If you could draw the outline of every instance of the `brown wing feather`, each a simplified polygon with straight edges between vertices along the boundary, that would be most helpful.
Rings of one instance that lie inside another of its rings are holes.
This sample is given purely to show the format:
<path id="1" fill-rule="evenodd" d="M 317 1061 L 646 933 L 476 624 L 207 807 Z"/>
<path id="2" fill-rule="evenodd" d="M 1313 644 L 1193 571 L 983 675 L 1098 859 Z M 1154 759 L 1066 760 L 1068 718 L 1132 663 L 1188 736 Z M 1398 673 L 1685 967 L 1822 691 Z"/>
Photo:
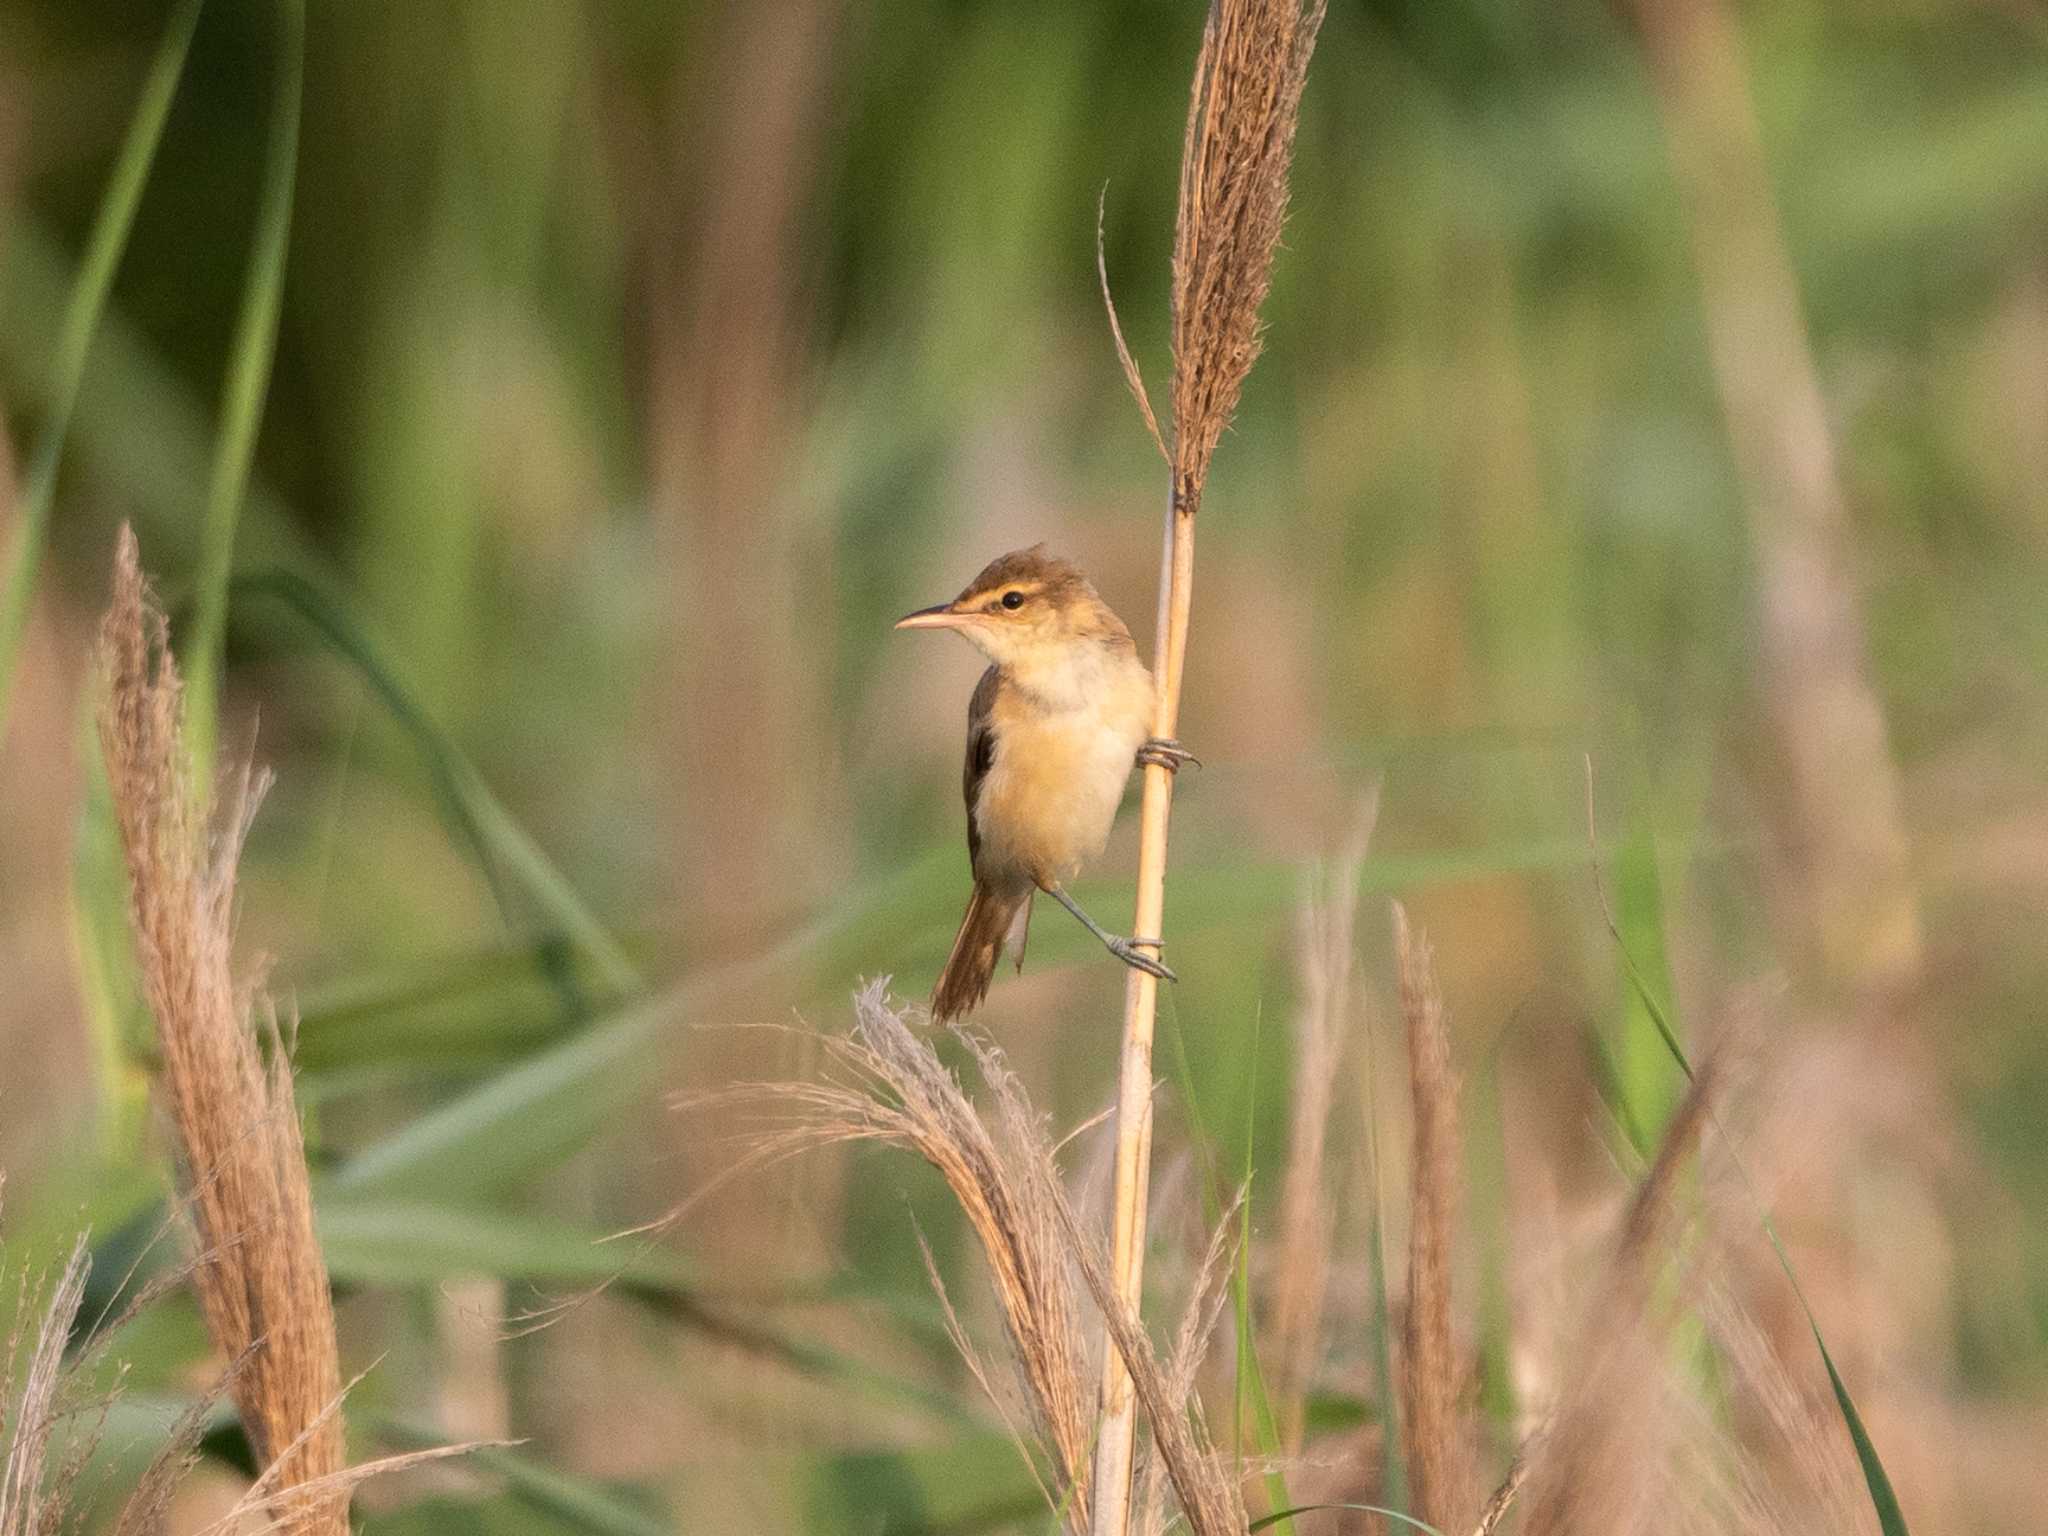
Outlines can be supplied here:
<path id="1" fill-rule="evenodd" d="M 963 769 L 963 795 L 967 816 L 967 833 L 971 867 L 979 871 L 980 836 L 976 822 L 975 809 L 980 788 L 993 762 L 996 745 L 992 711 L 999 684 L 998 668 L 991 666 L 984 672 L 969 701 L 966 747 Z"/>
<path id="2" fill-rule="evenodd" d="M 984 998 L 1006 941 L 1013 946 L 1020 968 L 1033 891 L 1026 885 L 1022 890 L 996 889 L 980 877 L 981 840 L 975 817 L 977 798 L 998 750 L 992 708 L 1000 685 L 998 670 L 992 666 L 982 676 L 970 700 L 962 780 L 970 861 L 976 875 L 974 889 L 948 958 L 935 986 L 931 1007 L 935 1021 L 943 1022 L 970 1011 Z"/>

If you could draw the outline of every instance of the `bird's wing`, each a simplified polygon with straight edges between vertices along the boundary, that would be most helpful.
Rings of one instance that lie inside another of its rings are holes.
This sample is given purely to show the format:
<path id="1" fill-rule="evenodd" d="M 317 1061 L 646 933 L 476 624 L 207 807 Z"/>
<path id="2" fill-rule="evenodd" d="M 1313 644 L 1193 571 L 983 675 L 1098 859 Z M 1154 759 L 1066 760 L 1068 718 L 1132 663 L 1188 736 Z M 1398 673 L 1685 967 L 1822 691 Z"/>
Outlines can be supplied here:
<path id="1" fill-rule="evenodd" d="M 992 711 L 999 684 L 998 669 L 992 665 L 984 673 L 971 697 L 968 712 L 966 747 L 962 781 L 967 817 L 967 831 L 971 866 L 979 866 L 980 836 L 976 823 L 975 809 L 979 791 L 993 761 L 996 743 Z"/>

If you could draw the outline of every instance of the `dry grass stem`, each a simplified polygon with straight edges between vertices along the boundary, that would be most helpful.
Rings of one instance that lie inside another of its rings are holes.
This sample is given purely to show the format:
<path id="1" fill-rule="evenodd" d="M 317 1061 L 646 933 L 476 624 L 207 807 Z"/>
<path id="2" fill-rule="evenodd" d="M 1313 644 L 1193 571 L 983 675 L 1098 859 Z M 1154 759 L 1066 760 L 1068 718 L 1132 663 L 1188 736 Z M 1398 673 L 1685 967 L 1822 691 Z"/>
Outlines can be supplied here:
<path id="1" fill-rule="evenodd" d="M 1127 386 L 1137 405 L 1149 435 L 1164 461 L 1171 467 L 1172 455 L 1166 444 L 1139 367 L 1124 337 L 1108 279 L 1104 238 L 1104 224 L 1107 190 L 1106 184 L 1098 200 L 1096 235 L 1096 260 L 1099 285 L 1116 352 Z"/>
<path id="2" fill-rule="evenodd" d="M 1472 1536 L 1491 1536 L 1502 1524 L 1527 1480 L 1533 1451 L 1539 1437 L 1533 1436 L 1515 1454 L 1502 1480 L 1481 1510 L 1472 1530 Z"/>
<path id="3" fill-rule="evenodd" d="M 1408 1044 L 1412 1105 L 1411 1228 L 1403 1346 L 1402 1397 L 1415 1511 L 1420 1518 L 1447 1529 L 1468 1517 L 1475 1481 L 1470 1445 L 1458 1410 L 1464 1376 L 1454 1339 L 1451 1268 L 1462 1186 L 1459 1124 L 1459 1083 L 1451 1064 L 1449 1032 L 1428 939 L 1413 931 L 1404 908 L 1396 902 L 1392 909 L 1401 1004 Z"/>
<path id="4" fill-rule="evenodd" d="M 1323 0 L 1214 0 L 1208 14 L 1193 76 L 1184 141 L 1172 264 L 1172 433 L 1169 501 L 1153 662 L 1156 686 L 1153 735 L 1171 739 L 1176 731 L 1192 600 L 1194 521 L 1209 463 L 1258 352 L 1258 320 L 1288 199 L 1288 172 L 1307 67 L 1324 9 Z M 1141 1294 L 1152 1122 L 1152 1050 L 1158 981 L 1135 968 L 1128 977 L 1120 1062 L 1110 1261 L 1117 1296 L 1134 1312 Z M 1105 1351 L 1092 1528 L 1097 1536 L 1123 1536 L 1128 1531 L 1136 1404 L 1118 1351 Z M 1162 936 L 1172 773 L 1150 764 L 1144 773 L 1133 933 Z M 1156 441 L 1159 429 L 1110 307 L 1120 360 Z"/>
<path id="5" fill-rule="evenodd" d="M 1328 1277 L 1331 1218 L 1325 1183 L 1325 1152 L 1354 980 L 1354 939 L 1359 875 L 1377 813 L 1376 790 L 1365 798 L 1336 859 L 1321 882 L 1312 882 L 1297 910 L 1297 947 L 1303 996 L 1294 1017 L 1296 1045 L 1291 1087 L 1288 1156 L 1283 1185 L 1277 1263 L 1272 1272 L 1274 1392 L 1285 1416 L 1285 1444 L 1291 1453 L 1300 1450 L 1307 1394 L 1320 1332 Z"/>
<path id="6" fill-rule="evenodd" d="M 229 1387 L 260 1463 L 273 1468 L 274 1516 L 308 1532 L 347 1531 L 347 1492 L 331 1482 L 345 1467 L 338 1356 L 327 1276 L 317 1240 L 287 1052 L 254 977 L 236 975 L 232 952 L 236 863 L 262 784 L 245 770 L 221 802 L 221 823 L 210 833 L 187 767 L 180 681 L 162 615 L 146 591 L 133 534 L 124 527 L 117 552 L 112 603 L 100 629 L 99 660 L 106 684 L 98 724 L 127 866 L 140 969 L 161 1047 L 163 1087 L 204 1256 L 192 1278 L 209 1331 L 224 1358 L 248 1360 Z M 260 1013 L 269 1038 L 267 1063 L 253 1019 Z"/>

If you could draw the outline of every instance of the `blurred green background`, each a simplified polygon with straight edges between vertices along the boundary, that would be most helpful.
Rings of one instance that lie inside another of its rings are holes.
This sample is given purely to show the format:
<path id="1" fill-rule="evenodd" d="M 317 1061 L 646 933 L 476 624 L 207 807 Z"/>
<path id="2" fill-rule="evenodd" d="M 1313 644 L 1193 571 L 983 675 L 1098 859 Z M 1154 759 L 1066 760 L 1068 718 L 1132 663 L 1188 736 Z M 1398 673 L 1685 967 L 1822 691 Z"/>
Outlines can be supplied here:
<path id="1" fill-rule="evenodd" d="M 1186 82 L 1203 8 L 1185 0 L 755 0 L 727 5 L 313 1 L 275 368 L 234 548 L 221 738 L 277 772 L 244 869 L 242 938 L 293 1004 L 329 1245 L 363 1425 L 528 1436 L 521 1465 L 431 1476 L 367 1504 L 377 1530 L 664 1529 L 663 1508 L 808 1531 L 978 1528 L 1043 1513 L 937 1324 L 911 1220 L 964 1276 L 968 1257 L 936 1183 L 896 1158 L 815 1159 L 724 1191 L 645 1253 L 587 1247 L 713 1180 L 745 1128 L 660 1095 L 813 1067 L 801 1037 L 696 1027 L 797 1017 L 838 1028 L 857 976 L 926 991 L 967 890 L 955 774 L 973 656 L 888 621 L 950 595 L 992 555 L 1043 539 L 1082 562 L 1140 637 L 1150 635 L 1164 477 L 1121 383 L 1096 287 L 1095 218 L 1129 340 L 1164 404 L 1167 264 Z M 1746 1022 L 1750 1151 L 1919 1530 L 2012 1531 L 2048 1516 L 2037 1446 L 2048 1429 L 2048 1030 L 2048 26 L 2032 4 L 1782 0 L 1737 11 L 1746 83 L 1838 461 L 1844 582 L 1862 631 L 1840 672 L 1878 710 L 1909 940 L 1877 970 L 1833 956 L 1813 895 L 1835 789 L 1799 789 L 1762 632 L 1771 559 L 1717 385 L 1687 207 L 1636 30 L 1606 5 L 1333 0 L 1310 81 L 1267 343 L 1206 497 L 1182 734 L 1207 765 L 1180 782 L 1171 884 L 1166 1162 L 1206 1138 L 1230 1167 L 1285 1158 L 1300 891 L 1380 786 L 1361 914 L 1356 1069 L 1390 1084 L 1386 893 L 1430 928 L 1471 1080 L 1475 1221 L 1523 1243 L 1535 1184 L 1567 1219 L 1610 1190 L 1617 1123 L 1642 1129 L 1677 1093 L 1595 899 L 1586 792 L 1621 931 L 1695 1038 Z M 0 765 L 0 1146 L 11 1262 L 39 1262 L 84 1220 L 116 1255 L 154 1228 L 167 1165 L 145 1105 L 148 1032 L 127 977 L 117 857 L 93 781 L 86 650 L 124 518 L 181 627 L 195 592 L 210 460 L 263 184 L 281 26 L 264 3 L 206 5 L 77 401 Z M 47 420 L 58 325 L 166 11 L 142 0 L 0 3 L 0 399 L 14 487 Z M 982 1016 L 1061 1129 L 1108 1102 L 1122 980 L 1056 913 Z M 204 1369 L 196 1314 L 167 1305 L 133 1346 L 138 1411 Z M 631 1260 L 632 1284 L 536 1337 L 496 1345 L 494 1328 Z M 1340 1307 L 1319 1379 L 1332 1404 L 1367 1400 L 1365 1353 Z M 1080 895 L 1114 926 L 1133 866 L 1128 824 Z M 1518 1257 L 1480 1240 L 1473 1289 L 1527 1310 Z M 1342 1110 L 1331 1176 L 1348 1180 L 1364 1121 Z"/>

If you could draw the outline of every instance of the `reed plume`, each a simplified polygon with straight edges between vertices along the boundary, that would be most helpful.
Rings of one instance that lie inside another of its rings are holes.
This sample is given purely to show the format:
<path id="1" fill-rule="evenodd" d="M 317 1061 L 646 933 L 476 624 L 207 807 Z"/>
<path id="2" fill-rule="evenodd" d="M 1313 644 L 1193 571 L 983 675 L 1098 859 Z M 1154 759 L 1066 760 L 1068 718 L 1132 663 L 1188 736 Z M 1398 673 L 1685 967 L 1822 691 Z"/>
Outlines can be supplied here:
<path id="1" fill-rule="evenodd" d="M 828 1067 L 820 1081 L 744 1083 L 709 1096 L 759 1116 L 741 1168 L 760 1167 L 807 1148 L 861 1140 L 896 1146 L 917 1154 L 943 1176 L 979 1244 L 1004 1325 L 1035 1439 L 1053 1476 L 1043 1492 L 1071 1532 L 1086 1532 L 1091 1516 L 1089 1448 L 1096 1435 L 1085 1287 L 1102 1307 L 1116 1306 L 1107 1256 L 1083 1229 L 1067 1197 L 1045 1126 L 995 1046 L 963 1026 L 953 1028 L 989 1092 L 982 1109 L 888 1000 L 884 981 L 856 992 L 852 1033 L 819 1037 Z M 1111 1346 L 1133 1368 L 1147 1404 L 1165 1410 L 1155 1424 L 1155 1450 L 1179 1511 L 1199 1536 L 1244 1529 L 1233 1474 L 1201 1428 L 1192 1389 L 1196 1365 L 1215 1318 L 1228 1251 L 1223 1237 L 1234 1207 L 1208 1246 L 1172 1353 L 1162 1362 L 1129 1310 L 1119 1307 L 1109 1323 Z M 955 1343 L 999 1409 L 1006 1405 L 926 1255 Z"/>
<path id="2" fill-rule="evenodd" d="M 210 1335 L 225 1359 L 246 1361 L 228 1387 L 267 1481 L 271 1518 L 294 1531 L 343 1534 L 349 1529 L 338 1351 L 326 1269 L 317 1239 L 288 1055 L 257 975 L 237 974 L 232 953 L 237 858 L 265 780 L 244 769 L 219 800 L 218 821 L 210 831 L 188 762 L 179 672 L 168 646 L 166 623 L 145 585 L 133 532 L 124 527 L 118 543 L 111 605 L 99 631 L 98 658 L 104 681 L 98 726 L 129 878 L 131 912 L 142 979 L 161 1049 L 161 1082 L 203 1256 L 192 1279 Z"/>
<path id="3" fill-rule="evenodd" d="M 15 1319 L 0 1356 L 0 1536 L 50 1536 L 85 1528 L 91 1512 L 78 1499 L 85 1470 L 99 1447 L 108 1416 L 120 1390 L 119 1377 L 107 1388 L 100 1371 L 110 1344 L 126 1324 L 190 1274 L 190 1266 L 176 1266 L 138 1290 L 113 1318 L 102 1317 L 80 1336 L 80 1321 L 92 1259 L 86 1234 L 80 1234 L 46 1294 L 23 1273 L 18 1283 Z M 174 1492 L 197 1459 L 199 1439 L 215 1403 L 237 1377 L 245 1361 L 235 1360 L 182 1412 L 110 1523 L 98 1527 L 118 1536 L 159 1536 Z"/>
<path id="4" fill-rule="evenodd" d="M 1652 1164 L 1630 1200 L 1605 1273 L 1593 1288 L 1572 1355 L 1573 1368 L 1565 1394 L 1533 1452 L 1521 1529 L 1525 1536 L 1562 1536 L 1584 1530 L 1627 1530 L 1639 1512 L 1648 1471 L 1660 1457 L 1648 1436 L 1663 1420 L 1664 1379 L 1657 1353 L 1664 1341 L 1652 1311 L 1653 1286 L 1675 1213 L 1681 1175 L 1711 1118 L 1721 1076 L 1716 1059 L 1704 1061 L 1667 1127 Z"/>
<path id="5" fill-rule="evenodd" d="M 1166 740 L 1176 733 L 1191 609 L 1195 518 L 1214 449 L 1231 418 L 1260 347 L 1259 317 L 1288 200 L 1288 174 L 1306 74 L 1325 0 L 1213 0 L 1193 73 L 1182 155 L 1171 277 L 1172 445 L 1163 441 L 1138 368 L 1107 305 L 1118 356 L 1151 434 L 1170 464 L 1170 488 L 1152 669 L 1157 689 L 1152 734 Z M 1157 979 L 1134 968 L 1128 975 L 1119 1080 L 1116 1165 L 1111 1222 L 1111 1268 L 1117 1297 L 1135 1314 L 1141 1294 L 1151 1140 L 1152 1047 L 1157 1000 Z M 1134 1391 L 1118 1351 L 1108 1351 L 1103 1369 L 1101 1426 L 1097 1441 L 1093 1530 L 1097 1536 L 1123 1536 L 1128 1529 L 1135 1422 Z M 1144 772 L 1134 934 L 1163 935 L 1165 874 L 1173 774 L 1155 763 Z"/>

